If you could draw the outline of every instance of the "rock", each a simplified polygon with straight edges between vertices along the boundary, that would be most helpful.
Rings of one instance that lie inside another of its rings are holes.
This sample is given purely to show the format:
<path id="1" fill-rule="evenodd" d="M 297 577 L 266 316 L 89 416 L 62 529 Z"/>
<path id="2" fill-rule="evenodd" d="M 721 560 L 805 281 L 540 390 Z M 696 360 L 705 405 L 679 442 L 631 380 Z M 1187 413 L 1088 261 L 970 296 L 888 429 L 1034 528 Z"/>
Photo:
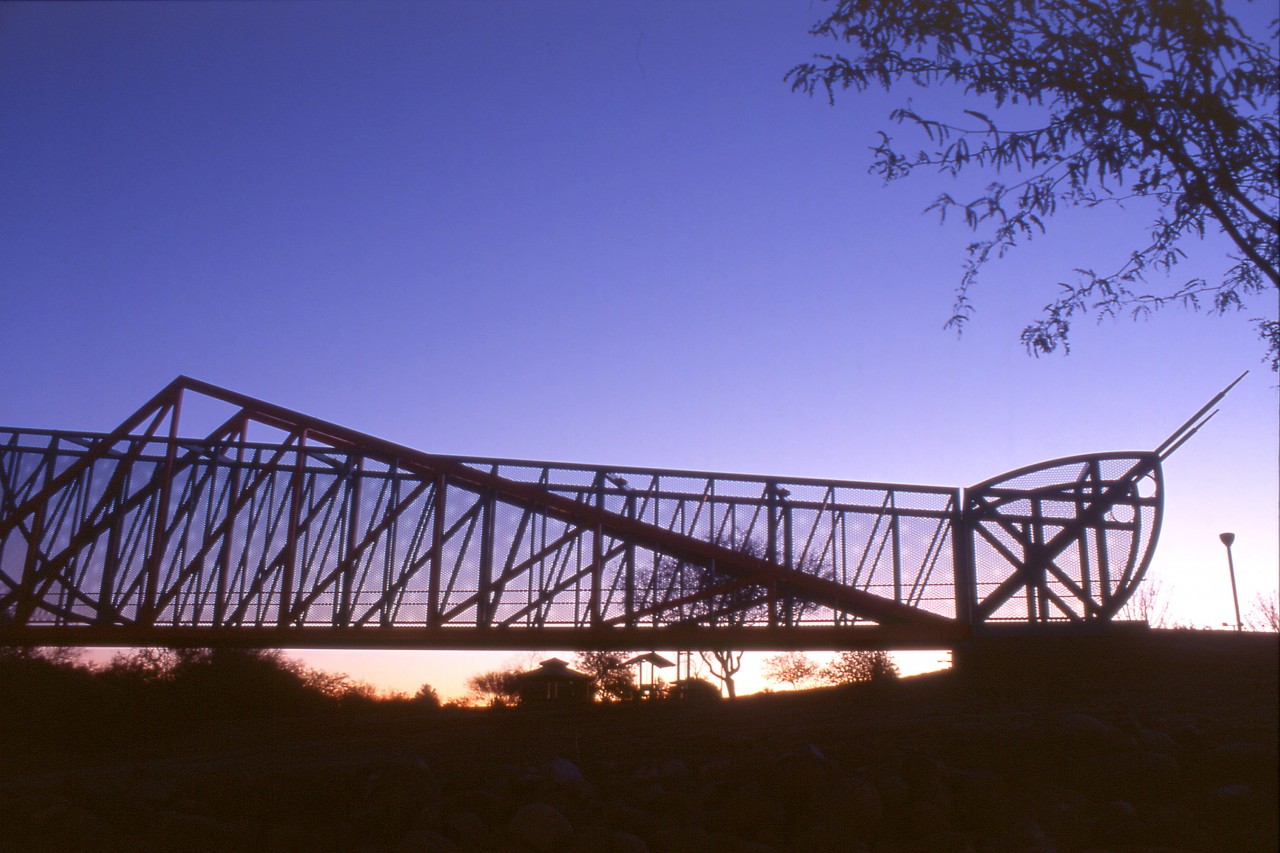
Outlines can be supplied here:
<path id="1" fill-rule="evenodd" d="M 716 792 L 710 799 L 705 814 L 706 825 L 708 829 L 744 838 L 754 838 L 777 835 L 788 821 L 788 813 L 778 800 L 761 792 L 753 786 Z"/>
<path id="2" fill-rule="evenodd" d="M 648 853 L 648 847 L 641 837 L 625 832 L 617 832 L 612 835 L 611 853 Z"/>
<path id="3" fill-rule="evenodd" d="M 938 761 L 928 754 L 912 751 L 903 758 L 901 774 L 907 782 L 914 784 L 927 780 L 942 778 L 942 766 Z"/>
<path id="4" fill-rule="evenodd" d="M 461 811 L 446 815 L 443 821 L 443 834 L 464 849 L 480 849 L 486 844 L 489 835 L 488 828 L 482 819 L 473 812 Z"/>
<path id="5" fill-rule="evenodd" d="M 656 829 L 647 835 L 649 848 L 654 853 L 714 853 L 719 853 L 712 845 L 711 837 L 703 830 L 698 828 L 669 826 Z"/>
<path id="6" fill-rule="evenodd" d="M 1036 797 L 1033 807 L 1033 812 L 1029 817 L 1046 832 L 1061 838 L 1075 838 L 1083 833 L 1086 815 L 1089 808 L 1089 799 L 1075 789 L 1054 786 L 1040 791 Z"/>
<path id="7" fill-rule="evenodd" d="M 655 780 L 667 782 L 686 779 L 690 774 L 690 769 L 687 763 L 679 758 L 672 758 L 662 762 L 648 764 L 636 770 L 632 777 L 638 780 Z"/>
<path id="8" fill-rule="evenodd" d="M 549 776 L 552 781 L 561 784 L 579 784 L 587 781 L 577 766 L 572 762 L 566 759 L 558 757 L 549 762 L 548 768 Z"/>
<path id="9" fill-rule="evenodd" d="M 944 806 L 929 799 L 918 799 L 893 809 L 887 817 L 889 831 L 893 836 L 918 840 L 946 831 L 950 828 L 950 819 Z"/>
<path id="10" fill-rule="evenodd" d="M 1041 826 L 1033 820 L 1024 818 L 1014 822 L 1012 826 L 996 836 L 989 838 L 985 844 L 981 845 L 981 850 L 1002 851 L 1044 851 L 1052 849 L 1048 837 Z"/>
<path id="11" fill-rule="evenodd" d="M 574 833 L 572 825 L 558 810 L 548 804 L 534 802 L 520 806 L 512 815 L 509 826 L 512 836 L 524 844 L 528 849 L 536 851 L 549 851 L 558 849 L 567 843 Z"/>
<path id="12" fill-rule="evenodd" d="M 870 839 L 884 816 L 884 803 L 879 790 L 869 781 L 862 777 L 854 776 L 839 779 L 822 795 L 812 800 L 800 814 L 798 819 L 801 823 L 829 819 L 839 825 L 846 836 L 855 839 Z"/>
<path id="13" fill-rule="evenodd" d="M 170 811 L 157 813 L 152 823 L 150 835 L 153 849 L 178 852 L 194 849 L 205 851 L 231 851 L 234 847 L 232 835 L 224 825 L 212 818 Z"/>
<path id="14" fill-rule="evenodd" d="M 108 829 L 96 815 L 81 806 L 65 803 L 54 803 L 39 810 L 31 817 L 32 834 L 38 841 L 35 848 L 60 851 L 89 850 L 98 848 Z"/>
<path id="15" fill-rule="evenodd" d="M 1119 732 L 1091 715 L 1077 712 L 1065 714 L 1058 719 L 1057 728 L 1059 736 L 1069 744 L 1079 746 L 1083 745 L 1096 746 L 1109 744 Z"/>
<path id="16" fill-rule="evenodd" d="M 426 829 L 418 829 L 409 832 L 402 836 L 392 849 L 393 853 L 452 853 L 460 848 L 455 843 L 447 837 L 437 832 Z"/>
<path id="17" fill-rule="evenodd" d="M 1274 783 L 1278 758 L 1274 748 L 1251 742 L 1236 741 L 1224 744 L 1208 750 L 1203 756 L 1201 768 L 1205 783 L 1215 785 Z"/>
<path id="18" fill-rule="evenodd" d="M 866 853 L 868 848 L 861 841 L 849 837 L 848 830 L 831 820 L 820 820 L 801 823 L 796 829 L 789 849 L 799 851 L 813 851 L 813 853 Z"/>
<path id="19" fill-rule="evenodd" d="M 1143 828 L 1137 818 L 1137 811 L 1133 805 L 1123 800 L 1113 800 L 1104 804 L 1097 812 L 1097 818 L 1091 832 L 1092 839 L 1098 845 L 1111 848 L 1128 846 L 1143 840 Z"/>
<path id="20" fill-rule="evenodd" d="M 903 805 L 909 800 L 911 792 L 910 787 L 901 776 L 891 774 L 877 779 L 876 786 L 885 807 L 894 807 Z"/>
<path id="21" fill-rule="evenodd" d="M 1009 796 L 1007 789 L 998 775 L 984 771 L 966 771 L 954 771 L 949 778 L 955 818 L 960 828 L 990 831 L 1007 824 Z"/>
<path id="22" fill-rule="evenodd" d="M 598 829 L 577 832 L 571 845 L 564 849 L 565 853 L 649 853 L 648 845 L 639 836 L 626 832 Z"/>
<path id="23" fill-rule="evenodd" d="M 424 760 L 414 754 L 401 760 L 392 762 L 373 770 L 366 778 L 364 794 L 367 802 L 391 809 L 415 809 L 423 803 L 438 799 L 442 793 L 442 784 Z"/>

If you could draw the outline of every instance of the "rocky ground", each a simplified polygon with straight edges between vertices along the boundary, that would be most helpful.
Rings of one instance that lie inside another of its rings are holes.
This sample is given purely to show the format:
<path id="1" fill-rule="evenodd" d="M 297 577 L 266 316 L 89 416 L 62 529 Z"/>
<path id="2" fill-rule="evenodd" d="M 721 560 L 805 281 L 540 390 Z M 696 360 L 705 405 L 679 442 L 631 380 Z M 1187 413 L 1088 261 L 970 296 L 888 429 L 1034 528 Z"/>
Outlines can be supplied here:
<path id="1" fill-rule="evenodd" d="M 601 851 L 985 851 L 1277 851 L 1277 742 L 1280 647 L 1276 635 L 1155 632 L 1119 643 L 1007 645 L 975 657 L 967 671 L 926 676 L 893 684 L 757 696 L 707 705 L 643 704 L 548 712 L 479 712 L 308 719 L 214 726 L 153 742 L 143 733 L 129 746 L 70 754 L 46 744 L 0 758 L 0 848 L 27 851 L 437 851 L 460 850 Z"/>

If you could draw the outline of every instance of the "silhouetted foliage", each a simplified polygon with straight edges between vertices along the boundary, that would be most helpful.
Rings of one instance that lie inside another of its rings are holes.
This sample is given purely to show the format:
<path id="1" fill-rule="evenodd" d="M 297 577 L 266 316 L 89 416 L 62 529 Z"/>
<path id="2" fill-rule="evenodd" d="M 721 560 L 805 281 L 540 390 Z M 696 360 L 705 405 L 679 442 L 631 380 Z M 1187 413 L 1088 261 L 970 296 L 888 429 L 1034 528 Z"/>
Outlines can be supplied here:
<path id="1" fill-rule="evenodd" d="M 685 678 L 673 682 L 668 691 L 667 697 L 676 700 L 695 702 L 713 702 L 719 700 L 721 696 L 719 689 L 713 684 L 705 679 L 695 678 Z"/>
<path id="2" fill-rule="evenodd" d="M 574 668 L 590 676 L 597 696 L 603 701 L 617 701 L 630 700 L 636 696 L 635 672 L 625 663 L 626 658 L 619 653 L 603 651 L 579 652 L 574 659 Z"/>
<path id="3" fill-rule="evenodd" d="M 439 709 L 441 706 L 441 701 L 435 688 L 430 685 L 424 683 L 416 692 L 412 698 L 413 702 L 420 707 L 432 709 Z"/>
<path id="4" fill-rule="evenodd" d="M 1034 355 L 1068 347 L 1071 319 L 1087 312 L 1145 314 L 1170 302 L 1195 307 L 1206 301 L 1218 313 L 1245 307 L 1257 296 L 1280 288 L 1280 249 L 1276 239 L 1280 193 L 1280 131 L 1277 119 L 1280 66 L 1274 44 L 1280 22 L 1272 20 L 1270 44 L 1246 33 L 1218 0 L 1073 0 L 1052 4 L 984 0 L 962 4 L 912 0 L 838 0 L 832 13 L 810 31 L 854 52 L 819 55 L 787 73 L 796 90 L 826 92 L 830 101 L 842 89 L 953 86 L 967 98 L 962 116 L 926 117 L 909 106 L 892 111 L 890 120 L 923 130 L 932 148 L 903 152 L 885 132 L 875 148 L 872 170 L 890 182 L 922 171 L 953 177 L 973 168 L 997 175 L 977 197 L 961 201 L 943 192 L 929 209 L 958 215 L 982 237 L 971 244 L 949 324 L 960 329 L 972 316 L 971 292 L 985 264 L 1046 230 L 1046 221 L 1063 207 L 1094 207 L 1139 199 L 1154 211 L 1149 238 L 1107 272 L 1078 268 L 1076 283 L 1059 282 L 1059 291 L 1021 338 Z M 1217 281 L 1194 278 L 1165 291 L 1150 290 L 1148 271 L 1170 272 L 1184 256 L 1180 243 L 1216 228 L 1232 244 L 1231 264 Z M 1280 319 L 1255 318 L 1274 370 L 1280 370 Z"/>
<path id="5" fill-rule="evenodd" d="M 844 651 L 820 670 L 818 677 L 825 682 L 833 685 L 877 682 L 897 679 L 899 675 L 898 667 L 890 654 L 883 651 Z"/>
<path id="6" fill-rule="evenodd" d="M 75 750 L 92 744 L 96 739 L 107 705 L 105 692 L 92 671 L 64 651 L 16 648 L 0 648 L 0 757 L 9 758 L 14 751 L 22 753 L 54 744 L 61 748 Z"/>
<path id="7" fill-rule="evenodd" d="M 467 683 L 471 696 L 477 703 L 495 707 L 506 707 L 516 705 L 519 699 L 519 684 L 517 679 L 518 673 L 511 670 L 496 670 L 472 676 Z"/>
<path id="8" fill-rule="evenodd" d="M 0 761 L 64 750 L 76 752 L 178 732 L 190 724 L 208 721 L 276 718 L 410 706 L 410 698 L 379 697 L 373 686 L 339 675 L 312 670 L 276 650 L 192 649 L 142 649 L 116 654 L 107 665 L 94 669 L 81 663 L 75 650 L 41 650 L 0 648 Z M 413 709 L 439 708 L 425 697 L 412 703 Z"/>
<path id="9" fill-rule="evenodd" d="M 794 689 L 815 679 L 819 671 L 818 665 L 806 655 L 796 652 L 786 652 L 766 658 L 763 663 L 763 673 L 766 679 L 775 683 L 788 683 Z"/>

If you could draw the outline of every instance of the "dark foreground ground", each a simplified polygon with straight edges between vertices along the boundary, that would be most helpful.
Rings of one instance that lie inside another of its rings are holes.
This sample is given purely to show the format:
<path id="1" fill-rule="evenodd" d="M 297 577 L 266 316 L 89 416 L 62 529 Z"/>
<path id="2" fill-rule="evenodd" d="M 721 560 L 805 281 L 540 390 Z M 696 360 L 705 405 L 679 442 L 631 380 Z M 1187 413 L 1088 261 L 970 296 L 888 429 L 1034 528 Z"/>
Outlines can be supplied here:
<path id="1" fill-rule="evenodd" d="M 0 784 L 0 849 L 31 851 L 428 851 L 467 850 L 688 851 L 1148 851 L 1277 851 L 1278 640 L 1276 636 L 1209 632 L 1153 632 L 1146 636 L 1036 648 L 1021 642 L 980 655 L 969 669 L 883 685 L 757 696 L 704 706 L 660 704 L 601 706 L 576 712 L 488 712 L 328 718 L 213 726 L 156 740 L 141 731 L 130 745 L 70 753 L 40 745 L 8 757 Z"/>

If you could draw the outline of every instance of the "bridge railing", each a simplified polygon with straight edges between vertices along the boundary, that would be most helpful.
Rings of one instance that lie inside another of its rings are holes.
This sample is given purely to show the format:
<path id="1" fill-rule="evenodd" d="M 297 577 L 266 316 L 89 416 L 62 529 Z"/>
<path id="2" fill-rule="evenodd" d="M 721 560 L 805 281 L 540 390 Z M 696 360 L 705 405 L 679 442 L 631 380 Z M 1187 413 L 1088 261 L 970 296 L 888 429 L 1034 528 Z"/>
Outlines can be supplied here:
<path id="1" fill-rule="evenodd" d="M 451 477 L 431 476 L 382 455 L 290 437 L 280 443 L 138 436 L 0 429 L 0 510 L 11 513 L 87 456 L 93 461 L 44 499 L 38 513 L 0 540 L 0 609 L 30 625 L 363 626 L 813 625 L 855 624 L 858 615 L 805 600 L 777 585 L 750 583 L 574 518 L 524 505 Z M 584 506 L 726 548 L 941 616 L 956 615 L 954 525 L 960 496 L 955 489 L 550 463 L 468 457 L 453 461 L 505 481 L 530 484 Z"/>

